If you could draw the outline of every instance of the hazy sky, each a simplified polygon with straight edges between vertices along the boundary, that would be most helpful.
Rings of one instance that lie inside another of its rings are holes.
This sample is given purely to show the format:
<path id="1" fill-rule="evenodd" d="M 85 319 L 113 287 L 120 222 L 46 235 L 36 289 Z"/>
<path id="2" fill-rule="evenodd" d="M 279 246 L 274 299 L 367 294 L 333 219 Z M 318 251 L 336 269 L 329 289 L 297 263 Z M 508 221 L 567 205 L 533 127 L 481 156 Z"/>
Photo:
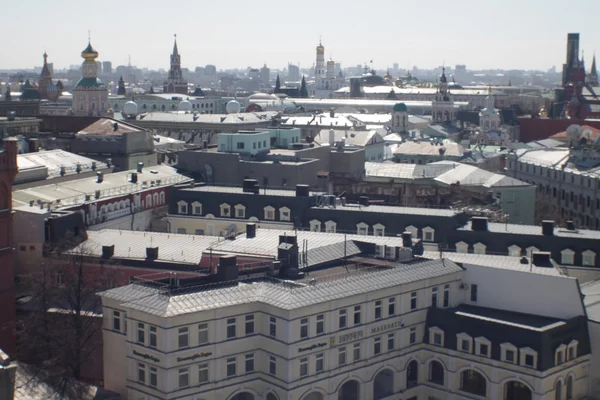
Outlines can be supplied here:
<path id="1" fill-rule="evenodd" d="M 414 65 L 425 68 L 462 63 L 470 69 L 492 68 L 547 69 L 556 64 L 558 69 L 565 59 L 567 32 L 579 32 L 588 68 L 595 48 L 600 55 L 600 0 L 580 0 L 569 2 L 562 0 L 503 0 L 404 1 L 398 0 L 361 1 L 304 0 L 299 2 L 263 0 L 171 1 L 162 0 L 85 2 L 72 0 L 4 0 L 2 7 L 2 40 L 5 50 L 0 58 L 0 69 L 41 66 L 44 48 L 57 69 L 81 63 L 80 52 L 86 47 L 89 29 L 93 45 L 100 54 L 99 60 L 111 60 L 114 67 L 127 63 L 130 54 L 133 66 L 168 69 L 174 33 L 176 33 L 183 66 L 192 69 L 199 65 L 215 64 L 218 69 L 267 65 L 273 68 L 282 68 L 291 62 L 307 67 L 314 63 L 315 47 L 322 36 L 327 55 L 347 67 L 373 60 L 374 67 L 384 69 L 396 62 L 402 67 Z"/>

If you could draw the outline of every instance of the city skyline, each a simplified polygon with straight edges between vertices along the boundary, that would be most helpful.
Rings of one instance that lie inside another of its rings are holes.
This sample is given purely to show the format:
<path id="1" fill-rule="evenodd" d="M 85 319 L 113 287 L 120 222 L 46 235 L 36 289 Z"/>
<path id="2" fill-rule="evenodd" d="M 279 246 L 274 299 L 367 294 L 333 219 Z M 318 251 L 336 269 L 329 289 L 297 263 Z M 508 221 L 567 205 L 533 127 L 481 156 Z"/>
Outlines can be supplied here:
<path id="1" fill-rule="evenodd" d="M 192 69 L 212 63 L 219 69 L 227 69 L 268 66 L 275 69 L 283 69 L 291 61 L 306 69 L 314 63 L 316 47 L 321 36 L 327 55 L 346 67 L 372 62 L 375 69 L 387 69 L 397 62 L 401 69 L 414 66 L 429 69 L 443 65 L 466 64 L 468 69 L 525 69 L 546 70 L 555 65 L 559 71 L 565 57 L 565 39 L 568 32 L 581 32 L 581 46 L 589 66 L 595 48 L 600 52 L 600 30 L 592 16 L 600 12 L 600 5 L 591 2 L 584 10 L 562 10 L 558 1 L 524 3 L 513 0 L 504 1 L 501 6 L 467 0 L 461 1 L 460 6 L 449 6 L 440 1 L 410 5 L 410 10 L 398 2 L 383 0 L 365 14 L 364 6 L 345 4 L 343 9 L 334 4 L 323 4 L 312 0 L 303 3 L 304 8 L 283 10 L 274 1 L 259 5 L 235 0 L 206 9 L 201 4 L 191 3 L 184 9 L 165 8 L 164 4 L 154 0 L 149 0 L 141 10 L 133 4 L 108 1 L 98 10 L 83 9 L 79 3 L 68 0 L 59 8 L 37 0 L 33 4 L 10 1 L 5 8 L 7 15 L 25 15 L 34 7 L 38 12 L 28 16 L 30 23 L 43 29 L 22 31 L 18 17 L 5 21 L 5 29 L 10 32 L 19 31 L 19 41 L 13 44 L 23 50 L 15 51 L 0 64 L 0 69 L 23 69 L 41 65 L 42 53 L 46 52 L 57 70 L 81 63 L 80 53 L 86 45 L 89 30 L 93 47 L 100 53 L 99 61 L 112 61 L 113 66 L 127 65 L 130 57 L 133 66 L 168 70 L 174 34 L 176 34 L 183 67 Z M 168 21 L 161 21 L 162 15 L 170 15 Z M 51 35 L 42 27 L 50 25 Z M 61 21 L 55 25 L 47 21 Z"/>

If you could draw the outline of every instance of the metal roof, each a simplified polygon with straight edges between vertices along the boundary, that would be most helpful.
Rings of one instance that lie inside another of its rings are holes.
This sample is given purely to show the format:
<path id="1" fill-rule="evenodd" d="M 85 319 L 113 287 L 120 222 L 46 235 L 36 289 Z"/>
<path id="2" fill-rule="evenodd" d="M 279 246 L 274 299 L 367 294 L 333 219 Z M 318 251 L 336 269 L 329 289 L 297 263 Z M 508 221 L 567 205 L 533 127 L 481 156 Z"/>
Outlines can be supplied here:
<path id="1" fill-rule="evenodd" d="M 193 187 L 186 188 L 182 188 L 181 191 L 200 192 L 222 193 L 241 194 L 245 194 L 251 196 L 256 196 L 252 193 L 246 192 L 243 191 L 243 187 L 237 186 L 204 185 L 203 185 Z M 265 188 L 260 187 L 260 194 L 265 194 L 273 196 L 296 197 L 296 189 L 277 189 Z M 310 192 L 310 194 L 316 194 L 319 192 Z"/>
<path id="2" fill-rule="evenodd" d="M 39 168 L 46 168 L 48 173 L 47 179 L 51 179 L 60 176 L 61 167 L 65 167 L 65 174 L 70 175 L 75 174 L 78 165 L 80 166 L 81 172 L 92 171 L 92 163 L 96 163 L 98 170 L 106 168 L 106 164 L 83 156 L 58 149 L 58 150 L 41 151 L 32 153 L 20 154 L 17 157 L 17 163 L 20 173 Z M 17 175 L 16 181 L 19 181 L 19 175 Z"/>
<path id="3" fill-rule="evenodd" d="M 396 214 L 419 215 L 446 217 L 450 217 L 460 213 L 455 210 L 446 209 L 430 208 L 408 207 L 393 206 L 377 205 L 361 206 L 357 204 L 346 204 L 345 206 L 341 205 L 336 206 L 334 210 L 338 210 L 358 212 L 366 212 Z M 318 209 L 321 207 L 311 207 L 314 209 Z"/>
<path id="4" fill-rule="evenodd" d="M 537 225 L 532 225 L 510 224 L 488 222 L 487 226 L 489 232 L 523 235 L 540 236 L 544 236 L 542 232 L 542 227 Z M 580 229 L 575 231 L 567 230 L 559 227 L 555 227 L 553 236 L 580 239 L 591 239 L 596 240 L 600 239 L 600 231 Z M 472 231 L 470 223 L 465 226 L 456 229 L 458 230 L 467 231 Z"/>
<path id="5" fill-rule="evenodd" d="M 384 270 L 376 270 L 366 274 L 350 275 L 333 280 L 326 280 L 322 282 L 317 278 L 313 284 L 292 286 L 274 280 L 247 283 L 241 282 L 234 286 L 224 287 L 200 287 L 192 293 L 166 295 L 159 289 L 148 288 L 138 284 L 132 284 L 100 293 L 102 297 L 111 298 L 122 302 L 124 307 L 163 317 L 168 317 L 257 302 L 265 303 L 286 310 L 292 310 L 321 303 L 363 294 L 415 282 L 423 281 L 438 277 L 461 272 L 462 268 L 448 260 L 433 260 L 417 263 L 399 264 L 395 267 Z"/>

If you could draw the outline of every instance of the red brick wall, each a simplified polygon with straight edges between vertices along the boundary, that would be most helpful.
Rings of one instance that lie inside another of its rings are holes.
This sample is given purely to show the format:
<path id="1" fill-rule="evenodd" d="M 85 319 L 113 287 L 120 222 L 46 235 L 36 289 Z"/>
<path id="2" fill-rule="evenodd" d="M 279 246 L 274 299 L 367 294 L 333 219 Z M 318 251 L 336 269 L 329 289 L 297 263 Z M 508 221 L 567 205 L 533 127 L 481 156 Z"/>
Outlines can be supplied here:
<path id="1" fill-rule="evenodd" d="M 518 120 L 520 127 L 520 142 L 526 143 L 532 141 L 545 139 L 555 134 L 565 130 L 571 125 L 575 124 L 580 125 L 589 125 L 600 129 L 600 121 L 577 120 L 543 119 L 519 118 Z"/>

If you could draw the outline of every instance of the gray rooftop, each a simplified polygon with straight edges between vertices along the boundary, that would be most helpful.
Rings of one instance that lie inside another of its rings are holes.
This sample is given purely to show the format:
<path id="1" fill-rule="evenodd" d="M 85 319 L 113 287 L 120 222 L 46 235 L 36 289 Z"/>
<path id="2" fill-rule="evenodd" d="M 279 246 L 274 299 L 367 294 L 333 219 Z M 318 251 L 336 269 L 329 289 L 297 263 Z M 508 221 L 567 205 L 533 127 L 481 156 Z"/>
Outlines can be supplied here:
<path id="1" fill-rule="evenodd" d="M 243 187 L 237 186 L 204 185 L 200 185 L 195 187 L 183 188 L 180 190 L 182 191 L 220 193 L 243 194 L 254 196 L 256 196 L 252 193 L 244 192 Z M 260 195 L 265 194 L 273 196 L 292 197 L 296 197 L 296 189 L 280 189 L 260 188 Z M 317 194 L 317 192 L 312 192 L 309 194 Z"/>
<path id="2" fill-rule="evenodd" d="M 106 164 L 86 157 L 62 150 L 50 150 L 48 151 L 41 151 L 32 153 L 20 154 L 17 157 L 17 164 L 19 168 L 19 173 L 16 178 L 17 183 L 20 179 L 19 174 L 36 169 L 47 169 L 47 179 L 51 179 L 60 176 L 61 167 L 65 167 L 65 173 L 68 175 L 77 174 L 76 169 L 79 164 L 81 172 L 87 172 L 92 170 L 93 162 L 99 170 L 106 168 Z"/>
<path id="3" fill-rule="evenodd" d="M 585 283 L 581 285 L 581 291 L 584 296 L 583 300 L 589 320 L 591 320 L 600 323 L 600 280 Z"/>
<path id="4" fill-rule="evenodd" d="M 496 233 L 501 233 L 522 235 L 543 236 L 542 227 L 537 225 L 526 225 L 514 224 L 494 223 L 488 222 L 488 231 Z M 592 239 L 596 240 L 600 239 L 600 231 L 579 229 L 580 230 L 572 231 L 559 227 L 555 227 L 554 232 L 554 236 L 560 237 L 582 239 Z M 471 231 L 471 225 L 467 223 L 467 225 L 458 229 L 458 230 Z"/>
<path id="5" fill-rule="evenodd" d="M 140 191 L 154 187 L 162 187 L 190 181 L 190 179 L 177 173 L 175 169 L 163 164 L 144 168 L 142 173 L 138 173 L 138 182 L 134 184 L 129 182 L 129 175 L 136 170 L 105 174 L 102 183 L 97 183 L 95 176 L 48 185 L 28 188 L 13 192 L 13 206 L 28 205 L 30 201 L 54 202 L 61 200 L 55 207 L 61 207 L 85 203 L 85 195 L 91 195 L 93 200 L 96 190 L 100 191 L 101 198 L 120 196 Z"/>
<path id="6" fill-rule="evenodd" d="M 179 295 L 166 295 L 159 289 L 152 289 L 136 283 L 102 292 L 101 296 L 121 301 L 124 307 L 163 317 L 168 317 L 257 302 L 265 303 L 286 310 L 293 310 L 312 305 L 363 294 L 400 285 L 427 280 L 459 272 L 463 269 L 451 261 L 432 260 L 418 263 L 398 264 L 396 267 L 384 270 L 376 270 L 370 273 L 319 282 L 318 277 L 312 285 L 286 285 L 275 280 L 248 283 L 240 282 L 237 286 L 223 287 L 205 287 L 193 292 Z"/>
<path id="7" fill-rule="evenodd" d="M 457 210 L 429 208 L 407 207 L 380 205 L 361 206 L 357 204 L 347 204 L 344 206 L 336 206 L 336 210 L 352 211 L 357 212 L 370 212 L 377 213 L 398 214 L 421 215 L 444 217 L 450 217 L 459 213 Z M 321 207 L 311 207 L 317 209 Z"/>

